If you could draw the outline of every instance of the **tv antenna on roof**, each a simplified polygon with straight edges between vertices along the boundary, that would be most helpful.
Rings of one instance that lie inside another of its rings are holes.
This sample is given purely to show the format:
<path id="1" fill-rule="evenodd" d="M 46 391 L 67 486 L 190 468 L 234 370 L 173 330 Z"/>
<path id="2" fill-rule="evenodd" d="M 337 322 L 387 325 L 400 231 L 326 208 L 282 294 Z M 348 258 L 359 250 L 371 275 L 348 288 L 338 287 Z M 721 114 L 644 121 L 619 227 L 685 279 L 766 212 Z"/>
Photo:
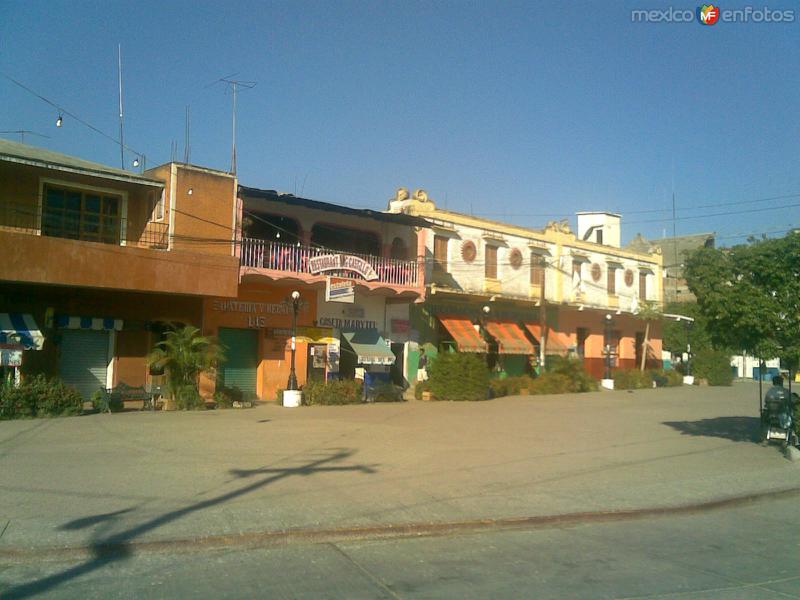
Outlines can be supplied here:
<path id="1" fill-rule="evenodd" d="M 239 73 L 235 73 L 221 78 L 209 85 L 214 85 L 221 82 L 229 85 L 232 89 L 233 102 L 232 109 L 232 146 L 231 173 L 236 174 L 237 170 L 236 136 L 237 126 L 237 96 L 239 88 L 250 89 L 254 88 L 258 83 L 254 81 L 246 81 L 232 79 Z"/>
<path id="2" fill-rule="evenodd" d="M 7 130 L 3 131 L 0 131 L 0 135 L 20 135 L 20 142 L 24 144 L 25 142 L 25 135 L 32 135 L 44 138 L 50 138 L 50 136 L 42 134 L 29 130 Z"/>

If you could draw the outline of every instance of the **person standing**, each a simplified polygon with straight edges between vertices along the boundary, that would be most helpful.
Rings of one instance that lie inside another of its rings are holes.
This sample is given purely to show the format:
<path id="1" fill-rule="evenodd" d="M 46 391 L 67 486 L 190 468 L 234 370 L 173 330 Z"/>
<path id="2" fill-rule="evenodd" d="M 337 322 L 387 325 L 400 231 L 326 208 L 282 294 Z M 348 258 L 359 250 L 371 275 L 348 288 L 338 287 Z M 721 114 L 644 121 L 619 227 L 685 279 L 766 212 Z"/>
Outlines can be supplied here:
<path id="1" fill-rule="evenodd" d="M 427 367 L 428 363 L 428 359 L 424 348 L 421 348 L 418 362 L 417 381 L 420 382 L 427 381 L 428 379 Z"/>

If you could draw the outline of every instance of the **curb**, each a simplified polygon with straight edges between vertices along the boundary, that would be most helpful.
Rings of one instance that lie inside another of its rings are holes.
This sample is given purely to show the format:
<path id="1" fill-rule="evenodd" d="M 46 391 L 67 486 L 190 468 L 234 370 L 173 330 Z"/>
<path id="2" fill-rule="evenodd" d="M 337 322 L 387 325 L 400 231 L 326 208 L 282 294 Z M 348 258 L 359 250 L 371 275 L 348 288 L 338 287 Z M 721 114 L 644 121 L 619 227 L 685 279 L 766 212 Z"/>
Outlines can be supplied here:
<path id="1" fill-rule="evenodd" d="M 723 498 L 700 503 L 614 511 L 576 512 L 563 514 L 432 523 L 417 523 L 322 529 L 295 529 L 210 536 L 160 541 L 124 542 L 109 541 L 92 545 L 65 547 L 11 548 L 0 549 L 0 561 L 10 563 L 50 560 L 74 560 L 125 557 L 140 553 L 177 552 L 185 553 L 232 548 L 264 548 L 286 546 L 294 544 L 316 544 L 341 542 L 385 540 L 479 533 L 512 530 L 527 530 L 574 526 L 586 523 L 600 523 L 619 522 L 671 516 L 685 516 L 748 505 L 763 501 L 800 496 L 800 486 L 752 494 Z"/>

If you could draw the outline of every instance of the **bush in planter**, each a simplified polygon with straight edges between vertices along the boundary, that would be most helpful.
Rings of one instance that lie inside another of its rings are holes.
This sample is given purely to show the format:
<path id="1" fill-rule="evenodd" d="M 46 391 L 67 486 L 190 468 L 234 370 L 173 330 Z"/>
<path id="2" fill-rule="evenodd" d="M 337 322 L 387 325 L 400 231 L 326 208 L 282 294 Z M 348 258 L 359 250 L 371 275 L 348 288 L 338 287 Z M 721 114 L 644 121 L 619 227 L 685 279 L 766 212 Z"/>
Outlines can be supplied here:
<path id="1" fill-rule="evenodd" d="M 363 402 L 363 383 L 359 380 L 343 380 L 339 381 L 322 382 L 314 381 L 308 382 L 303 389 L 303 403 L 307 405 L 333 405 L 356 404 Z"/>
<path id="2" fill-rule="evenodd" d="M 440 400 L 486 400 L 489 392 L 489 372 L 485 363 L 472 353 L 441 353 L 437 360 L 430 368 L 429 380 L 430 390 L 435 397 Z"/>
<path id="3" fill-rule="evenodd" d="M 547 356 L 545 375 L 552 374 L 557 374 L 565 376 L 570 382 L 567 388 L 564 392 L 554 392 L 559 393 L 569 392 L 572 393 L 579 393 L 597 391 L 599 386 L 597 381 L 586 370 L 584 364 L 580 359 L 557 356 Z M 551 382 L 548 386 L 554 386 Z"/>
<path id="4" fill-rule="evenodd" d="M 0 419 L 10 419 L 43 416 L 64 416 L 81 414 L 83 406 L 83 399 L 78 391 L 57 379 L 48 380 L 44 375 L 39 375 L 31 379 L 24 381 L 19 387 L 7 386 L 0 387 Z"/>
<path id="5" fill-rule="evenodd" d="M 637 369 L 628 369 L 626 370 L 618 370 L 613 373 L 614 389 L 626 390 L 641 389 L 648 389 L 653 387 L 653 378 L 651 372 L 647 371 L 641 371 Z"/>
<path id="6" fill-rule="evenodd" d="M 430 385 L 429 381 L 423 381 L 417 383 L 414 389 L 415 400 L 422 400 L 422 396 L 425 391 L 430 391 Z"/>
<path id="7" fill-rule="evenodd" d="M 702 349 L 693 357 L 692 364 L 693 375 L 697 378 L 707 380 L 708 384 L 712 386 L 728 386 L 732 385 L 734 376 L 730 363 L 730 357 L 728 353 L 718 350 Z"/>

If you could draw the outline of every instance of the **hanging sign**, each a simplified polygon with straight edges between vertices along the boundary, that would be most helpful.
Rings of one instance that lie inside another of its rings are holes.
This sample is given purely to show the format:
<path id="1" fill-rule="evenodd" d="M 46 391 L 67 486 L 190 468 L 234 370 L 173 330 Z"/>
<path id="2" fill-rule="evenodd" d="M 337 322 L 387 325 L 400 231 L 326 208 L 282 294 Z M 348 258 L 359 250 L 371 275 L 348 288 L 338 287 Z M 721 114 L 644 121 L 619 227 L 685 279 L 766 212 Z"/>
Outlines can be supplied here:
<path id="1" fill-rule="evenodd" d="M 343 270 L 352 271 L 358 274 L 366 280 L 373 280 L 378 279 L 378 275 L 368 261 L 357 256 L 340 254 L 331 254 L 312 257 L 308 260 L 309 269 L 312 274 L 317 274 L 328 271 L 338 271 Z"/>
<path id="2" fill-rule="evenodd" d="M 0 350 L 0 366 L 13 367 L 20 367 L 22 364 L 22 350 Z"/>
<path id="3" fill-rule="evenodd" d="M 335 277 L 326 277 L 326 291 L 325 298 L 326 302 L 355 303 L 355 281 L 351 279 Z"/>

